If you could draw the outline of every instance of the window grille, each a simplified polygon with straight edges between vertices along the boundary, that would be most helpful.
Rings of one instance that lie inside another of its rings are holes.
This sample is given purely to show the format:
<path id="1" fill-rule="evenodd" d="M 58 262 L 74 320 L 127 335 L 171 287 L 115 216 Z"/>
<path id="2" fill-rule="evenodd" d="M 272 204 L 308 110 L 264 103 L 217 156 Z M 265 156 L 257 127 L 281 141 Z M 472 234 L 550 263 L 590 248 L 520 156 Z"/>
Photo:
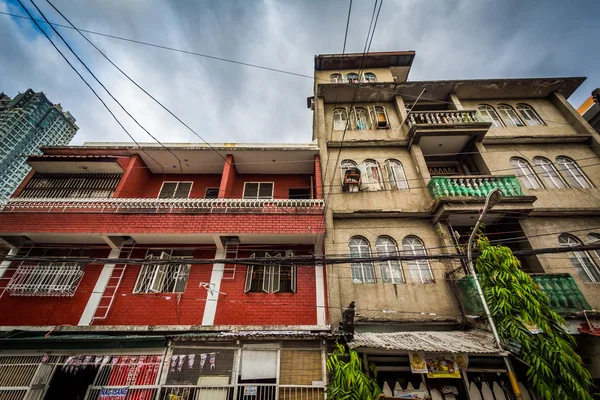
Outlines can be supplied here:
<path id="1" fill-rule="evenodd" d="M 380 166 L 378 162 L 374 160 L 369 160 L 364 161 L 359 167 L 361 171 L 361 189 L 369 191 L 378 191 L 385 190 L 383 179 Z"/>
<path id="2" fill-rule="evenodd" d="M 371 73 L 365 73 L 364 76 L 364 81 L 368 83 L 373 83 L 377 82 L 377 80 L 375 74 Z"/>
<path id="3" fill-rule="evenodd" d="M 249 258 L 261 258 L 274 259 L 271 261 L 262 261 L 256 265 L 251 265 L 247 266 L 246 278 L 244 292 L 259 292 L 274 293 L 297 292 L 297 269 L 295 265 L 281 265 L 282 254 L 279 252 L 256 252 L 251 254 Z M 291 251 L 286 251 L 284 256 L 290 257 L 295 254 Z"/>
<path id="4" fill-rule="evenodd" d="M 389 119 L 385 107 L 379 106 L 373 106 L 371 109 L 375 126 L 376 129 L 385 129 L 389 128 Z"/>
<path id="5" fill-rule="evenodd" d="M 49 264 L 27 265 L 20 265 L 13 274 L 7 286 L 7 291 L 13 296 L 74 296 L 77 287 L 84 273 L 82 264 L 72 263 L 53 263 Z"/>
<path id="6" fill-rule="evenodd" d="M 406 178 L 402 164 L 398 160 L 390 159 L 385 161 L 384 166 L 387 176 L 387 180 L 392 190 L 403 190 L 408 189 L 408 182 Z"/>
<path id="7" fill-rule="evenodd" d="M 192 187 L 192 182 L 163 182 L 158 198 L 188 198 Z"/>
<path id="8" fill-rule="evenodd" d="M 352 278 L 353 283 L 375 283 L 375 275 L 372 262 L 351 262 Z M 351 258 L 366 258 L 371 257 L 370 243 L 362 237 L 352 237 L 349 242 L 349 252 Z"/>
<path id="9" fill-rule="evenodd" d="M 343 79 L 342 74 L 337 73 L 331 75 L 330 78 L 331 83 L 343 83 Z"/>
<path id="10" fill-rule="evenodd" d="M 21 194 L 20 197 L 25 198 L 106 198 L 111 196 L 118 185 L 122 174 L 44 174 L 36 173 Z"/>
<path id="11" fill-rule="evenodd" d="M 391 283 L 396 284 L 404 282 L 404 278 L 401 265 L 399 260 L 388 260 L 384 261 L 380 261 L 379 264 L 383 283 Z M 398 248 L 396 242 L 392 239 L 386 236 L 382 236 L 377 239 L 376 243 L 377 255 L 382 257 L 389 256 L 398 256 Z"/>
<path id="12" fill-rule="evenodd" d="M 372 125 L 370 116 L 366 109 L 358 107 L 353 110 L 353 115 L 354 119 L 355 129 L 359 130 L 363 130 L 370 129 Z"/>
<path id="13" fill-rule="evenodd" d="M 133 293 L 184 293 L 189 275 L 191 265 L 183 263 L 179 264 L 165 263 L 163 264 L 147 264 L 143 265 L 134 288 Z M 146 255 L 146 259 L 165 260 L 190 258 L 185 256 L 174 256 L 164 251 L 157 255 L 153 254 Z"/>
<path id="14" fill-rule="evenodd" d="M 345 130 L 348 123 L 348 114 L 345 108 L 335 108 L 333 114 L 333 129 L 336 130 Z"/>
<path id="15" fill-rule="evenodd" d="M 274 184 L 271 182 L 246 182 L 244 185 L 244 189 L 243 198 L 273 199 L 273 190 Z"/>
<path id="16" fill-rule="evenodd" d="M 360 79 L 358 74 L 354 73 L 350 73 L 346 75 L 347 82 L 350 83 L 360 83 Z"/>

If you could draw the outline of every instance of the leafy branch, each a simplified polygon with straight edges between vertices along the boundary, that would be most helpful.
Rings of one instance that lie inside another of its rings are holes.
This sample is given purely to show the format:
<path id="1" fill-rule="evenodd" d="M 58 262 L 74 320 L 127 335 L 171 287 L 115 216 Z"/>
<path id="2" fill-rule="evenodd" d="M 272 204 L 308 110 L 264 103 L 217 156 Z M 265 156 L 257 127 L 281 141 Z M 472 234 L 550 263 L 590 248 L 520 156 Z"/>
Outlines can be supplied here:
<path id="1" fill-rule="evenodd" d="M 381 392 L 376 381 L 365 373 L 363 366 L 363 362 L 356 351 L 351 349 L 347 352 L 343 345 L 336 343 L 336 348 L 328 358 L 326 364 L 329 375 L 329 383 L 327 386 L 327 400 L 374 400 Z M 376 377 L 376 369 L 371 365 L 371 373 Z"/>

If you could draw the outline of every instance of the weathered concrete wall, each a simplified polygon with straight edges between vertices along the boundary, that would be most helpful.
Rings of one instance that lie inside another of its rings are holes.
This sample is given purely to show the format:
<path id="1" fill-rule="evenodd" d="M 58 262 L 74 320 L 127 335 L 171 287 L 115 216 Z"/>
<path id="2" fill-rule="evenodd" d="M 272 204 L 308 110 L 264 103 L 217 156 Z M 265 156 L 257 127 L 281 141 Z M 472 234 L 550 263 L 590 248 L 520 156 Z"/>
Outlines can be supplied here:
<path id="1" fill-rule="evenodd" d="M 521 223 L 524 232 L 533 249 L 541 248 L 558 247 L 560 246 L 558 238 L 561 233 L 568 233 L 578 238 L 582 243 L 587 244 L 590 242 L 586 235 L 593 233 L 600 234 L 600 217 L 596 218 L 586 218 L 537 217 L 524 219 Z M 595 309 L 600 309 L 600 283 L 587 283 L 583 281 L 573 266 L 568 256 L 568 253 L 558 253 L 556 254 L 543 254 L 537 256 L 546 273 L 568 273 L 573 276 L 582 292 L 590 305 Z M 600 267 L 600 252 L 590 251 L 589 253 L 595 261 L 596 265 Z"/>
<path id="2" fill-rule="evenodd" d="M 372 264 L 378 281 L 374 283 L 353 283 L 351 266 L 347 264 L 331 265 L 327 267 L 330 309 L 330 314 L 333 326 L 337 326 L 341 318 L 341 311 L 352 301 L 356 301 L 358 320 L 422 321 L 441 320 L 455 320 L 459 318 L 459 311 L 456 303 L 444 280 L 444 272 L 458 264 L 446 265 L 442 262 L 431 260 L 430 265 L 435 281 L 429 284 L 415 283 L 388 284 L 382 282 L 379 263 Z M 394 218 L 369 218 L 367 219 L 335 219 L 326 244 L 326 254 L 348 254 L 348 241 L 354 236 L 362 236 L 370 242 L 372 255 L 376 254 L 375 244 L 378 236 L 388 236 L 395 240 L 400 248 L 404 237 L 411 235 L 419 237 L 427 248 L 434 249 L 429 254 L 442 254 L 443 236 L 436 231 L 429 221 Z M 402 266 L 406 276 L 406 262 Z"/>
<path id="3" fill-rule="evenodd" d="M 365 69 L 363 73 L 373 73 L 376 77 L 378 82 L 393 82 L 393 77 L 390 68 L 374 68 L 372 69 Z M 316 84 L 326 83 L 330 82 L 330 76 L 341 71 L 337 70 L 325 70 L 323 71 L 315 71 L 315 80 Z M 357 73 L 357 75 L 359 71 L 358 68 L 354 70 L 342 69 L 341 73 L 345 77 L 349 73 Z"/>

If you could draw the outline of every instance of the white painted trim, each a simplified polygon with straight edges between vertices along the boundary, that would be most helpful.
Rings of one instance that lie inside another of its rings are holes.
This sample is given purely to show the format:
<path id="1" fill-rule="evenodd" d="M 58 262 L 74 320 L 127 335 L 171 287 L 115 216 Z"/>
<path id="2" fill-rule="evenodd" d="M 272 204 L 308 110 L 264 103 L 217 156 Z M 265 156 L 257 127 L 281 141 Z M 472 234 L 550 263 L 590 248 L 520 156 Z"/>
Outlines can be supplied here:
<path id="1" fill-rule="evenodd" d="M 203 326 L 210 325 L 214 325 L 215 318 L 218 304 L 220 285 L 222 280 L 224 269 L 224 263 L 215 263 L 212 270 L 210 284 L 210 290 L 208 290 L 205 307 L 203 315 L 202 324 Z M 215 259 L 226 259 L 225 249 L 217 249 L 215 253 Z"/>
<path id="2" fill-rule="evenodd" d="M 0 279 L 3 277 L 6 270 L 10 265 L 13 261 L 5 260 L 0 263 Z M 10 256 L 16 256 L 18 252 L 18 248 L 11 248 L 8 253 L 7 255 Z"/>
<path id="3" fill-rule="evenodd" d="M 326 315 L 325 292 L 325 286 L 324 267 L 320 264 L 315 265 L 316 299 L 316 304 L 317 326 L 326 326 Z"/>
<path id="4" fill-rule="evenodd" d="M 268 199 L 272 199 L 274 198 L 275 186 L 275 182 L 244 182 L 244 186 L 242 198 L 245 199 L 256 199 L 261 200 Z M 249 184 L 258 184 L 257 193 L 257 197 L 245 197 L 246 189 L 246 185 Z M 272 185 L 272 189 L 271 196 L 267 198 L 268 197 L 261 197 L 259 196 L 260 192 L 260 188 L 261 184 L 270 184 Z"/>
<path id="5" fill-rule="evenodd" d="M 165 183 L 175 183 L 177 184 L 176 187 L 174 194 L 176 193 L 178 188 L 181 183 L 190 183 L 191 185 L 186 198 L 189 198 L 192 190 L 193 188 L 193 181 L 163 181 L 160 188 L 157 198 L 160 198 L 160 194 L 162 191 Z M 174 198 L 176 197 L 172 197 L 170 198 Z"/>
<path id="6" fill-rule="evenodd" d="M 113 271 L 115 264 L 104 264 L 103 268 L 88 301 L 79 321 L 78 326 L 89 326 L 93 320 L 95 313 L 103 295 Z M 118 258 L 120 255 L 120 249 L 111 249 L 108 258 Z"/>

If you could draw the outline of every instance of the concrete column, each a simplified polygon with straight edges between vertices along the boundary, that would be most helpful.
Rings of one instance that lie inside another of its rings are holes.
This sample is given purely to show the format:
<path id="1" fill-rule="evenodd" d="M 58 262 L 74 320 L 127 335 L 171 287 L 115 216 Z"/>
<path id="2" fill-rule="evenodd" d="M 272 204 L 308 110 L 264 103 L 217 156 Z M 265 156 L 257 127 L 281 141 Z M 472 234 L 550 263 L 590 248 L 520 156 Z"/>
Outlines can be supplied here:
<path id="1" fill-rule="evenodd" d="M 0 263 L 0 279 L 4 276 L 5 272 L 12 262 L 12 261 L 5 260 Z M 18 252 L 18 248 L 11 248 L 8 253 L 7 255 L 10 256 L 16 256 Z"/>
<path id="2" fill-rule="evenodd" d="M 424 156 L 421 149 L 420 150 L 420 145 L 414 143 L 411 147 L 410 152 L 417 169 L 417 171 L 423 179 L 425 187 L 427 185 L 431 178 L 430 174 L 429 174 L 427 165 L 425 161 Z"/>
<path id="3" fill-rule="evenodd" d="M 121 197 L 121 192 L 122 192 L 131 173 L 134 168 L 141 160 L 139 155 L 136 154 L 131 157 L 127 166 L 113 194 L 115 198 Z M 136 197 L 142 197 L 141 195 Z"/>
<path id="4" fill-rule="evenodd" d="M 394 96 L 394 105 L 395 109 L 400 121 L 401 125 L 395 131 L 397 132 L 402 130 L 404 136 L 408 136 L 408 128 L 405 122 L 408 114 L 406 108 L 405 102 L 401 96 Z"/>
<path id="5" fill-rule="evenodd" d="M 457 110 L 462 110 L 464 109 L 457 96 L 453 93 L 451 93 L 449 97 L 454 106 L 454 109 Z"/>
<path id="6" fill-rule="evenodd" d="M 19 196 L 25 188 L 36 172 L 33 169 L 29 171 L 29 172 L 14 192 L 11 197 L 19 197 Z"/>
<path id="7" fill-rule="evenodd" d="M 89 326 L 93 322 L 93 318 L 100 303 L 102 297 L 105 291 L 116 264 L 105 264 L 97 281 L 84 310 L 78 324 L 80 326 Z M 111 258 L 118 258 L 121 252 L 120 248 L 112 248 L 108 257 Z"/>
<path id="8" fill-rule="evenodd" d="M 316 305 L 317 325 L 321 326 L 325 326 L 327 323 L 327 317 L 326 298 L 325 294 L 326 286 L 326 281 L 325 270 L 322 264 L 316 264 L 315 267 L 316 296 Z M 323 255 L 322 249 L 315 248 L 315 255 L 319 256 Z"/>
<path id="9" fill-rule="evenodd" d="M 203 314 L 202 325 L 207 326 L 214 325 L 214 321 L 216 315 L 219 297 L 220 285 L 222 280 L 224 269 L 224 263 L 215 263 L 213 266 L 204 312 Z M 215 259 L 226 259 L 226 253 L 225 249 L 217 249 L 215 255 Z"/>
<path id="10" fill-rule="evenodd" d="M 235 183 L 237 174 L 234 162 L 233 155 L 229 154 L 226 157 L 226 162 L 224 166 L 219 189 L 219 193 L 218 198 L 227 198 L 232 197 L 232 193 Z"/>

